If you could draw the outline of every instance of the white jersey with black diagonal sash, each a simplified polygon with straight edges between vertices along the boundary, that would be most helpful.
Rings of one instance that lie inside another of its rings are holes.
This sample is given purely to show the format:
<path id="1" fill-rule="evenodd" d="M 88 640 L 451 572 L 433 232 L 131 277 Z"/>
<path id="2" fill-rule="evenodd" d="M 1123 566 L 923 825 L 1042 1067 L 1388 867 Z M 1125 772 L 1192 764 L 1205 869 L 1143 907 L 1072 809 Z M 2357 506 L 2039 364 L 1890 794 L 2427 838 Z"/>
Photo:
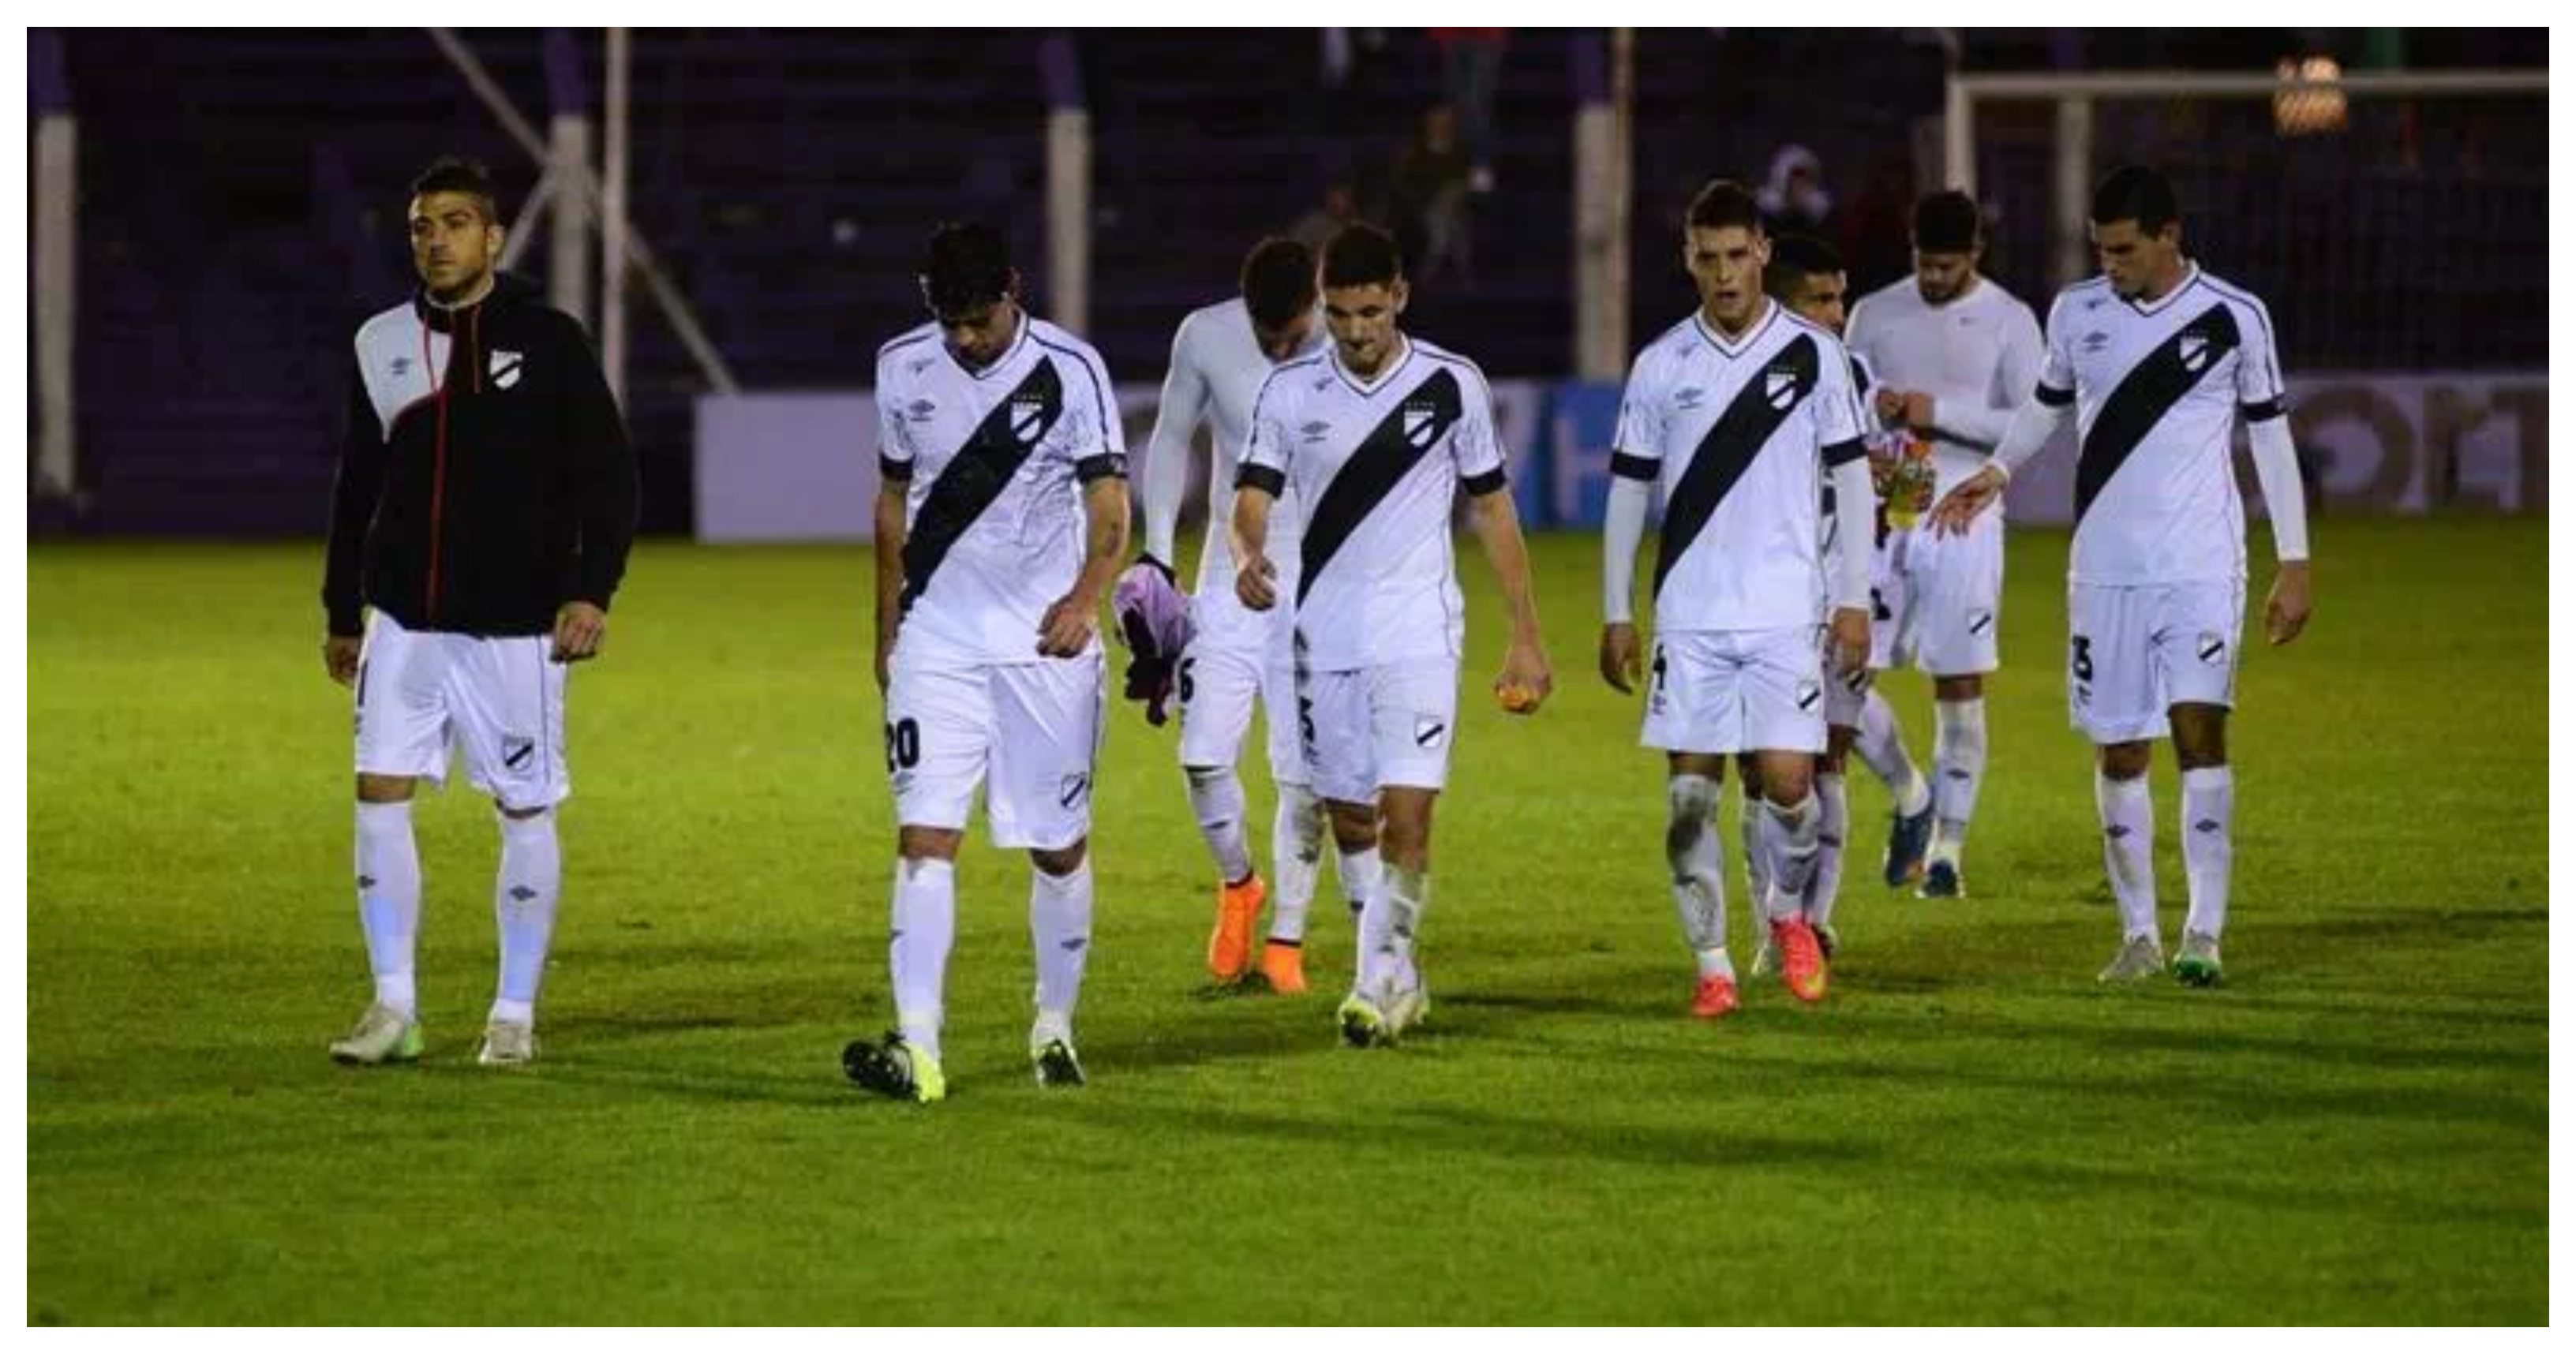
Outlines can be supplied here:
<path id="1" fill-rule="evenodd" d="M 2070 579 L 2077 583 L 2117 586 L 2239 579 L 2245 575 L 2244 515 L 2232 464 L 2233 420 L 2241 413 L 2250 423 L 2284 415 L 2284 387 L 2269 313 L 2258 298 L 2204 274 L 2195 263 L 2177 288 L 2152 304 L 2126 300 L 2100 278 L 2065 289 L 2052 304 L 2037 398 L 2053 406 L 2076 405 L 2080 438 Z"/>
<path id="2" fill-rule="evenodd" d="M 876 384 L 881 471 L 888 482 L 906 484 L 902 643 L 932 646 L 961 663 L 1035 663 L 1042 616 L 1077 581 L 1087 552 L 1083 484 L 1125 473 L 1125 446 L 1108 377 L 1095 349 L 1051 323 L 1026 315 L 1003 357 L 973 372 L 954 359 L 935 324 L 926 324 L 888 343 L 879 353 Z"/>
<path id="3" fill-rule="evenodd" d="M 1252 406 L 1268 376 L 1279 365 L 1261 348 L 1247 304 L 1239 298 L 1201 308 L 1185 318 L 1176 334 L 1157 427 L 1158 439 L 1164 435 L 1162 420 L 1175 421 L 1173 440 L 1185 447 L 1194 423 L 1203 417 L 1209 429 L 1213 457 L 1208 484 L 1208 527 L 1193 592 L 1200 597 L 1223 596 L 1233 589 L 1234 573 L 1229 530 L 1235 482 L 1249 431 Z M 1268 541 L 1285 587 L 1294 584 L 1300 512 L 1292 491 L 1272 507 Z M 1319 321 L 1303 350 L 1288 360 L 1317 353 L 1328 340 Z M 1178 504 L 1147 505 L 1149 522 L 1155 507 L 1177 517 Z"/>
<path id="4" fill-rule="evenodd" d="M 1696 314 L 1649 344 L 1633 363 L 1622 404 L 1611 470 L 1621 477 L 1658 483 L 1664 508 L 1655 572 L 1655 624 L 1659 631 L 1731 631 L 1819 625 L 1827 592 L 1820 514 L 1825 469 L 1864 455 L 1867 429 L 1847 351 L 1831 333 L 1771 303 L 1742 338 L 1727 341 Z"/>
<path id="5" fill-rule="evenodd" d="M 1305 507 L 1296 603 L 1296 646 L 1302 666 L 1314 671 L 1348 671 L 1412 658 L 1460 655 L 1465 613 L 1455 574 L 1451 525 L 1456 491 L 1485 494 L 1504 488 L 1504 471 L 1487 382 L 1474 363 L 1410 336 L 1376 379 L 1363 384 L 1331 351 L 1278 367 L 1260 391 L 1239 482 L 1277 494 L 1291 488 Z"/>

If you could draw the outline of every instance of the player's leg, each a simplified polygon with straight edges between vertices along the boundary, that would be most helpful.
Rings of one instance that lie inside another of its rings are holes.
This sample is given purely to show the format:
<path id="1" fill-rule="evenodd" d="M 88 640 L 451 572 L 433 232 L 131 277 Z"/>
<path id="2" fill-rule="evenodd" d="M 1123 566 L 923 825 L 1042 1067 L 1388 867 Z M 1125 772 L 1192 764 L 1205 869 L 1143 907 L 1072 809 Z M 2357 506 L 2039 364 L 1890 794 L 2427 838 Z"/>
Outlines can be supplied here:
<path id="1" fill-rule="evenodd" d="M 1987 742 L 1983 678 L 1998 667 L 2003 527 L 1999 516 L 1987 515 L 1961 537 L 1941 540 L 1930 556 L 1921 663 L 1934 679 L 1936 724 L 1934 760 L 1936 824 L 1921 892 L 1926 897 L 1962 897 L 1960 858 L 1987 763 Z"/>
<path id="2" fill-rule="evenodd" d="M 1853 725 L 1828 721 L 1827 751 L 1816 763 L 1815 791 L 1821 810 L 1816 867 L 1805 898 L 1805 915 L 1818 936 L 1820 948 L 1829 961 L 1841 946 L 1832 924 L 1842 876 L 1849 823 L 1846 768 L 1857 730 Z"/>
<path id="3" fill-rule="evenodd" d="M 1431 897 L 1430 842 L 1434 806 L 1445 781 L 1454 734 L 1459 667 L 1456 660 L 1444 657 L 1378 666 L 1356 674 L 1361 718 L 1352 722 L 1356 735 L 1364 740 L 1376 803 L 1384 876 L 1363 917 L 1359 988 L 1341 1012 L 1345 1037 L 1359 1043 L 1390 1041 L 1428 1013 L 1428 999 L 1417 956 L 1418 940 Z M 1319 718 L 1338 713 L 1319 709 Z"/>
<path id="4" fill-rule="evenodd" d="M 2107 874 L 2122 923 L 2122 946 L 2099 976 L 2105 982 L 2133 981 L 2163 971 L 2153 864 L 2153 817 L 2148 775 L 2152 742 L 2168 731 L 2151 655 L 2153 617 L 2140 589 L 2070 585 L 2069 695 L 2073 723 L 2095 743 L 2097 751 L 2096 796 Z"/>
<path id="5" fill-rule="evenodd" d="M 1857 748 L 1865 764 L 1889 787 L 1893 803 L 1888 840 L 1882 859 L 1882 876 L 1888 888 L 1902 887 L 1922 875 L 1934 824 L 1933 788 L 1909 754 L 1894 706 L 1874 686 L 1864 699 Z M 1921 623 L 1920 589 L 1911 572 L 1924 534 L 1910 531 L 1893 535 L 1882 555 L 1884 565 L 1873 591 L 1873 669 L 1883 671 L 1911 662 L 1918 646 Z"/>
<path id="6" fill-rule="evenodd" d="M 521 1065 L 534 1058 L 535 1007 L 556 918 L 561 885 L 561 853 L 555 809 L 571 793 L 564 738 L 567 666 L 550 660 L 547 636 L 523 636 L 498 639 L 450 638 L 457 651 L 451 669 L 451 709 L 472 784 L 493 799 L 502 846 L 493 894 L 499 959 L 496 990 L 477 1060 L 487 1065 Z"/>
<path id="7" fill-rule="evenodd" d="M 383 613 L 376 613 L 368 629 L 355 685 L 355 871 L 360 915 L 374 987 L 373 999 L 350 1033 L 329 1046 L 335 1060 L 355 1065 L 414 1061 L 422 1054 L 423 1036 L 418 1020 L 415 962 L 421 915 L 422 879 L 411 809 L 419 778 L 443 779 L 449 753 L 443 679 L 445 656 L 432 635 L 413 635 Z"/>
<path id="8" fill-rule="evenodd" d="M 1821 635 L 1812 626 L 1731 636 L 1740 675 L 1745 738 L 1757 752 L 1764 791 L 1761 846 L 1768 858 L 1769 887 L 1758 904 L 1780 956 L 1780 970 L 1792 993 L 1803 1001 L 1817 1001 L 1825 994 L 1826 976 L 1820 946 L 1804 912 L 1819 849 L 1823 812 L 1814 790 L 1815 759 L 1826 749 L 1823 675 L 1817 664 Z"/>
<path id="9" fill-rule="evenodd" d="M 1737 771 L 1739 844 L 1748 882 L 1748 897 L 1757 901 L 1769 891 L 1768 859 L 1759 848 L 1763 791 L 1758 760 L 1752 752 L 1737 753 L 1734 759 Z M 1758 960 L 1755 971 L 1757 976 L 1766 971 Z"/>
<path id="10" fill-rule="evenodd" d="M 1271 921 L 1261 961 L 1263 974 L 1274 991 L 1296 994 L 1307 989 L 1301 964 L 1308 914 L 1318 883 L 1327 827 L 1321 799 L 1315 793 L 1305 766 L 1297 719 L 1298 702 L 1293 653 L 1293 628 L 1282 619 L 1274 628 L 1263 668 L 1261 699 L 1267 730 L 1267 753 L 1276 795 L 1273 835 L 1274 868 L 1271 884 Z M 1345 873 L 1341 882 L 1355 921 L 1365 892 Z"/>
<path id="11" fill-rule="evenodd" d="M 1073 1025 L 1092 940 L 1094 877 L 1087 850 L 1097 753 L 1105 712 L 1105 659 L 1097 652 L 1078 658 L 995 669 L 995 741 L 987 786 L 987 811 L 996 845 L 1029 850 L 1031 862 L 1030 923 L 1037 978 L 1029 1049 L 1041 1085 L 1081 1085 Z"/>
<path id="12" fill-rule="evenodd" d="M 976 790 L 985 779 L 994 717 L 989 668 L 940 658 L 898 641 L 886 693 L 884 748 L 898 826 L 896 865 L 891 893 L 888 952 L 897 1028 L 879 1040 L 854 1040 L 843 1050 L 843 1070 L 855 1084 L 894 1098 L 928 1102 L 944 1098 L 945 1082 L 941 1059 L 945 973 L 956 930 L 955 864 Z"/>
<path id="13" fill-rule="evenodd" d="M 2232 866 L 2233 783 L 2226 742 L 2227 721 L 2232 702 L 2243 598 L 2241 583 L 2210 583 L 2173 588 L 2165 593 L 2166 612 L 2158 628 L 2158 652 L 2181 779 L 2181 832 L 2190 904 L 2174 967 L 2177 978 L 2190 986 L 2214 986 L 2221 980 L 2220 943 L 2227 916 Z"/>
<path id="14" fill-rule="evenodd" d="M 1692 1011 L 1703 1019 L 1723 1016 L 1739 1005 L 1736 976 L 1729 953 L 1722 841 L 1715 819 L 1728 758 L 1746 748 L 1736 668 L 1724 660 L 1718 636 L 1676 631 L 1656 636 L 1642 742 L 1667 754 L 1665 859 L 1682 933 L 1697 962 Z M 1759 818 L 1750 796 L 1758 793 L 1748 781 L 1740 822 L 1750 824 Z M 1756 773 L 1749 760 L 1738 760 L 1748 778 Z M 1745 828 L 1749 855 L 1753 829 Z"/>
<path id="15" fill-rule="evenodd" d="M 1216 916 L 1208 944 L 1207 961 L 1211 976 L 1219 983 L 1238 982 L 1250 969 L 1252 941 L 1267 890 L 1252 864 L 1245 791 L 1236 766 L 1261 679 L 1259 657 L 1230 635 L 1211 631 L 1197 636 L 1183 653 L 1177 671 L 1177 689 L 1182 702 L 1180 755 L 1192 811 L 1217 869 Z"/>

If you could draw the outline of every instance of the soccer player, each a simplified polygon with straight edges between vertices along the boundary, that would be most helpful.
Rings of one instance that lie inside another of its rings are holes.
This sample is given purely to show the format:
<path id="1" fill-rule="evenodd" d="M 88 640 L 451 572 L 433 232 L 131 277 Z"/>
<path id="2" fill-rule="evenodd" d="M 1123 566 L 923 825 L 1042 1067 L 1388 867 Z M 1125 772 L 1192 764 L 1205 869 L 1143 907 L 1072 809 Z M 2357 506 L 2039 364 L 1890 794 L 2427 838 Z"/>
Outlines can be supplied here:
<path id="1" fill-rule="evenodd" d="M 1302 945 L 1323 847 L 1324 815 L 1307 777 L 1297 736 L 1291 608 L 1253 613 L 1237 598 L 1226 527 L 1255 397 L 1275 366 L 1320 352 L 1327 339 L 1317 313 L 1316 259 L 1307 245 L 1271 237 L 1250 251 L 1240 273 L 1240 297 L 1191 312 L 1176 333 L 1141 488 L 1146 529 L 1146 563 L 1168 574 L 1195 431 L 1202 422 L 1211 430 L 1208 533 L 1190 606 L 1193 635 L 1176 668 L 1181 714 L 1180 756 L 1193 811 L 1218 867 L 1218 913 L 1206 960 L 1219 984 L 1244 980 L 1250 968 L 1252 940 L 1266 898 L 1273 910 L 1259 971 L 1272 991 L 1304 993 Z M 1236 766 L 1257 697 L 1267 714 L 1269 764 L 1278 799 L 1273 829 L 1274 895 L 1253 867 L 1246 825 L 1246 796 Z M 1298 511 L 1292 491 L 1271 511 L 1270 539 L 1283 595 L 1295 592 Z M 1366 897 L 1378 868 L 1374 845 L 1340 858 L 1344 890 L 1355 901 Z"/>
<path id="2" fill-rule="evenodd" d="M 1464 631 L 1464 603 L 1455 579 L 1450 515 L 1459 489 L 1471 496 L 1474 524 L 1512 613 L 1512 637 L 1494 691 L 1507 710 L 1535 712 L 1551 688 L 1524 543 L 1505 477 L 1486 379 L 1474 363 L 1403 332 L 1399 323 L 1410 294 L 1395 241 L 1375 226 L 1357 223 L 1334 236 L 1323 253 L 1322 288 L 1331 350 L 1279 366 L 1258 393 L 1231 520 L 1238 597 L 1256 613 L 1293 596 L 1300 735 L 1307 766 L 1345 857 L 1380 846 L 1384 875 L 1364 900 L 1355 987 L 1337 1012 L 1344 1039 L 1355 1046 L 1392 1043 L 1429 1010 L 1415 947 L 1431 892 L 1430 847 L 1433 807 L 1445 780 L 1454 730 Z M 1287 590 L 1268 530 L 1272 505 L 1292 492 L 1304 511 L 1293 594 Z"/>
<path id="3" fill-rule="evenodd" d="M 2278 568 L 2266 608 L 2266 634 L 2275 646 L 2297 638 L 2311 613 L 2305 502 L 2284 404 L 2284 386 L 2269 312 L 2257 297 L 2209 275 L 2183 253 L 2178 205 L 2168 180 L 2149 167 L 2121 166 L 2099 181 L 2090 209 L 2092 239 L 2104 276 L 2066 288 L 2054 299 L 2036 396 L 2016 414 L 1991 461 L 1947 494 L 1934 510 L 1935 529 L 1958 537 L 1999 497 L 2010 477 L 2073 415 L 2080 436 L 2069 594 L 2069 691 L 2073 723 L 2097 744 L 2096 789 L 2107 869 L 2124 926 L 2124 942 L 2100 980 L 2123 983 L 2164 971 L 2153 871 L 2149 769 L 2152 740 L 2171 734 L 2181 771 L 2183 849 L 2190 905 L 2173 971 L 2188 986 L 2218 984 L 2232 860 L 2233 787 L 2224 734 L 2233 696 L 2246 577 L 2243 512 L 2231 465 L 2233 421 L 2247 422 L 2257 476 L 2272 517 Z"/>
<path id="4" fill-rule="evenodd" d="M 1888 883 L 1897 887 L 1921 869 L 1920 897 L 1962 897 L 1961 855 L 1988 759 L 1983 677 L 1996 669 L 2004 554 L 2002 513 L 1983 518 L 1964 536 L 1950 539 L 1914 528 L 1936 495 L 1958 485 L 1982 466 L 2037 377 L 2042 346 L 2039 325 L 2028 306 L 1978 271 L 1983 244 L 1979 206 L 1963 192 L 1944 191 L 1921 198 L 1912 216 L 1914 275 L 1863 297 L 1850 315 L 1850 347 L 1869 362 L 1883 383 L 1873 398 L 1879 416 L 1906 429 L 1929 451 L 1929 466 L 1909 459 L 1891 479 L 1889 576 L 1880 599 L 1894 619 L 1890 664 L 1911 662 L 1933 679 L 1936 728 L 1927 861 L 1921 778 L 1912 774 L 1892 713 L 1865 755 L 1903 773 L 1886 862 Z"/>
<path id="5" fill-rule="evenodd" d="M 1650 487 L 1659 485 L 1665 507 L 1654 576 L 1656 632 L 1642 742 L 1668 752 L 1667 856 L 1685 936 L 1699 960 L 1693 1014 L 1712 1019 L 1736 1009 L 1740 998 L 1726 943 L 1723 873 L 1712 819 L 1727 755 L 1754 752 L 1765 802 L 1760 830 L 1768 883 L 1760 905 L 1792 995 L 1813 1003 L 1827 994 L 1826 963 L 1805 912 L 1823 814 L 1813 790 L 1815 756 L 1827 750 L 1820 654 L 1828 599 L 1836 673 L 1866 666 L 1869 643 L 1867 531 L 1840 530 L 1829 561 L 1820 520 L 1823 480 L 1830 471 L 1837 503 L 1871 503 L 1864 420 L 1846 352 L 1835 335 L 1767 299 L 1761 285 L 1771 250 L 1754 197 L 1736 182 L 1714 180 L 1697 195 L 1686 218 L 1682 258 L 1699 291 L 1699 309 L 1643 349 L 1629 372 L 1614 449 L 1606 534 L 1600 672 L 1613 688 L 1627 694 L 1645 670 L 1631 600 L 1634 557 L 1645 528 Z"/>
<path id="6" fill-rule="evenodd" d="M 472 784 L 494 800 L 502 843 L 495 894 L 500 976 L 476 1059 L 484 1065 L 521 1066 L 535 1057 L 534 1015 L 562 882 L 555 809 L 571 792 L 564 743 L 567 665 L 597 656 L 636 525 L 637 470 L 614 399 L 579 322 L 549 307 L 526 279 L 495 272 L 504 239 L 491 178 L 480 164 L 450 156 L 436 161 L 414 183 L 406 217 L 420 292 L 360 325 L 355 339 L 323 587 L 328 675 L 355 690 L 356 884 L 376 996 L 351 1032 L 329 1048 L 346 1065 L 409 1063 L 424 1053 L 414 968 L 423 886 L 411 815 L 417 782 L 445 783 L 452 748 L 461 748 Z"/>
<path id="7" fill-rule="evenodd" d="M 1002 235 L 984 224 L 945 224 L 933 233 L 919 281 L 932 319 L 886 344 L 877 357 L 882 486 L 875 508 L 878 611 L 875 673 L 886 703 L 885 751 L 900 831 L 888 943 L 898 1028 L 879 1041 L 855 1040 L 844 1051 L 844 1070 L 855 1083 L 886 1095 L 928 1103 L 946 1095 L 940 1045 L 946 963 L 955 932 L 955 861 L 978 786 L 995 844 L 1030 853 L 1030 924 L 1038 974 L 1029 1050 L 1041 1086 L 1082 1085 L 1071 1025 L 1089 949 L 1095 889 L 1086 844 L 1104 693 L 1097 615 L 1127 541 L 1124 438 L 1107 372 L 1091 346 L 1026 311 Z"/>

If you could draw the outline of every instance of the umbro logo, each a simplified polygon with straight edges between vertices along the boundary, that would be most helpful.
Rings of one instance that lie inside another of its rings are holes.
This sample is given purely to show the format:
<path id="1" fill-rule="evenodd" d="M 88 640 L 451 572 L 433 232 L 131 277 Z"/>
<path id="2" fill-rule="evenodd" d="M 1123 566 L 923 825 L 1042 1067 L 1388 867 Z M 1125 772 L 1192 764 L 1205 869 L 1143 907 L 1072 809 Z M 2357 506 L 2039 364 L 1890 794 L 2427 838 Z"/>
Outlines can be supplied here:
<path id="1" fill-rule="evenodd" d="M 1332 376 L 1326 375 L 1315 379 L 1310 386 L 1311 391 L 1320 392 L 1329 389 L 1333 381 Z"/>
<path id="2" fill-rule="evenodd" d="M 1690 387 L 1677 392 L 1674 403 L 1678 409 L 1685 410 L 1696 409 L 1705 397 L 1705 391 L 1697 387 Z"/>
<path id="3" fill-rule="evenodd" d="M 931 357 L 924 357 L 911 361 L 907 366 L 908 374 L 917 376 L 928 370 L 936 359 Z"/>
<path id="4" fill-rule="evenodd" d="M 2216 820 L 2207 818 L 2196 821 L 2193 825 L 2194 831 L 2203 834 L 2214 834 L 2221 831 L 2221 824 Z"/>
<path id="5" fill-rule="evenodd" d="M 2084 308 L 2089 311 L 2100 309 L 2106 302 L 2099 297 L 2085 299 Z"/>
<path id="6" fill-rule="evenodd" d="M 2097 330 L 2086 334 L 2080 342 L 2081 350 L 2088 354 L 2098 354 L 2104 351 L 2110 346 L 2111 340 L 2107 332 Z"/>
<path id="7" fill-rule="evenodd" d="M 536 890 L 528 885 L 512 885 L 508 892 L 511 899 L 520 903 L 532 902 L 538 895 Z"/>
<path id="8" fill-rule="evenodd" d="M 1088 946 L 1088 939 L 1083 937 L 1073 937 L 1059 942 L 1059 949 L 1067 953 L 1078 953 Z"/>
<path id="9" fill-rule="evenodd" d="M 2105 835 L 2112 840 L 2123 840 L 2132 834 L 2132 830 L 2128 825 L 2115 823 L 2105 827 Z"/>
<path id="10" fill-rule="evenodd" d="M 515 351 L 496 349 L 491 352 L 489 370 L 495 387 L 504 390 L 511 389 L 518 383 L 524 368 L 524 354 Z"/>
<path id="11" fill-rule="evenodd" d="M 1314 420 L 1301 425 L 1300 431 L 1306 444 L 1316 444 L 1325 441 L 1331 433 L 1331 424 L 1323 420 Z"/>
<path id="12" fill-rule="evenodd" d="M 926 423 L 933 418 L 937 410 L 936 402 L 928 399 L 917 399 L 905 407 L 905 416 L 912 421 L 918 423 Z"/>
<path id="13" fill-rule="evenodd" d="M 357 886 L 362 891 L 374 888 L 379 881 L 373 876 L 362 874 L 357 877 Z"/>
<path id="14" fill-rule="evenodd" d="M 407 376 L 413 367 L 412 359 L 406 356 L 395 356 L 389 365 L 390 374 L 398 379 Z"/>

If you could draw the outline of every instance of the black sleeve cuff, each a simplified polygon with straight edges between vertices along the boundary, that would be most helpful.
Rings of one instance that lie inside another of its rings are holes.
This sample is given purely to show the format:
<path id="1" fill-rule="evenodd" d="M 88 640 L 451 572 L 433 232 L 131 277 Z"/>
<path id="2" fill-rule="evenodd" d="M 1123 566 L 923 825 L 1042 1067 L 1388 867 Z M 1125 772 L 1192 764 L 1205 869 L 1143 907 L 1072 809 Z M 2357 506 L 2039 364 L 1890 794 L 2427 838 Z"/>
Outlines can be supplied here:
<path id="1" fill-rule="evenodd" d="M 1821 453 L 1824 465 L 1829 468 L 1837 467 L 1862 458 L 1866 453 L 1866 443 L 1861 439 L 1855 438 L 1826 446 Z"/>
<path id="2" fill-rule="evenodd" d="M 2053 408 L 2062 408 L 2074 402 L 2075 394 L 2072 390 L 2054 388 L 2042 383 L 2035 388 L 2035 396 L 2039 402 Z"/>
<path id="3" fill-rule="evenodd" d="M 2266 421 L 2284 416 L 2287 411 L 2282 399 L 2276 396 L 2259 402 L 2240 405 L 2240 411 L 2244 419 L 2249 423 Z"/>
<path id="4" fill-rule="evenodd" d="M 1276 468 L 1249 463 L 1245 463 L 1240 467 L 1236 481 L 1236 488 L 1256 488 L 1276 499 L 1283 494 L 1286 483 L 1284 472 Z"/>
<path id="5" fill-rule="evenodd" d="M 1075 472 L 1078 480 L 1086 485 L 1105 478 L 1126 478 L 1126 464 L 1124 455 L 1112 453 L 1083 458 L 1076 463 Z"/>
<path id="6" fill-rule="evenodd" d="M 1660 461 L 1613 450 L 1611 461 L 1611 472 L 1614 477 L 1654 483 L 1659 477 Z"/>
<path id="7" fill-rule="evenodd" d="M 1463 487 L 1470 496 L 1481 497 L 1498 491 L 1506 487 L 1507 479 L 1505 470 L 1498 466 L 1492 470 L 1466 478 L 1463 482 Z"/>
<path id="8" fill-rule="evenodd" d="M 908 460 L 897 460 L 880 453 L 880 467 L 881 477 L 885 480 L 895 482 L 908 482 L 913 476 L 913 463 Z"/>

